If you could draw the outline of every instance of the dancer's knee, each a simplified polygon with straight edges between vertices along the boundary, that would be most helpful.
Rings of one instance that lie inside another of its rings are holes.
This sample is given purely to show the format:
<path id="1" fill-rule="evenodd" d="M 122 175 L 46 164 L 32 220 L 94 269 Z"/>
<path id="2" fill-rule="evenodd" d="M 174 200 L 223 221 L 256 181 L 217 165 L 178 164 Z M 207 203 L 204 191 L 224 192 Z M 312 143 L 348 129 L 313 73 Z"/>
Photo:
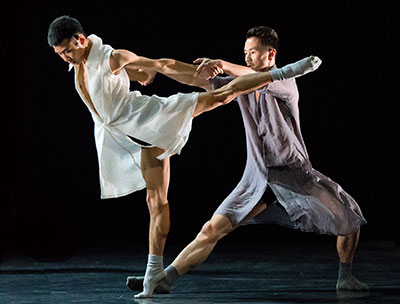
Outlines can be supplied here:
<path id="1" fill-rule="evenodd" d="M 220 235 L 219 231 L 213 226 L 211 222 L 207 222 L 202 228 L 196 239 L 197 239 L 197 241 L 204 243 L 214 243 L 218 241 L 221 238 Z"/>
<path id="2" fill-rule="evenodd" d="M 233 229 L 231 224 L 229 223 L 231 222 L 225 222 L 221 223 L 221 221 L 217 221 L 213 219 L 211 219 L 211 220 L 206 223 L 205 223 L 197 237 L 197 240 L 201 242 L 211 243 L 215 243 L 217 242 L 229 233 Z"/>
<path id="3" fill-rule="evenodd" d="M 357 238 L 360 234 L 360 229 L 361 227 L 360 226 L 358 227 L 353 231 L 347 234 L 339 235 L 337 236 L 340 238 Z"/>
<path id="4" fill-rule="evenodd" d="M 165 197 L 161 195 L 149 192 L 148 192 L 146 200 L 150 214 L 157 214 L 162 213 L 165 209 L 169 208 L 168 201 L 167 197 Z"/>

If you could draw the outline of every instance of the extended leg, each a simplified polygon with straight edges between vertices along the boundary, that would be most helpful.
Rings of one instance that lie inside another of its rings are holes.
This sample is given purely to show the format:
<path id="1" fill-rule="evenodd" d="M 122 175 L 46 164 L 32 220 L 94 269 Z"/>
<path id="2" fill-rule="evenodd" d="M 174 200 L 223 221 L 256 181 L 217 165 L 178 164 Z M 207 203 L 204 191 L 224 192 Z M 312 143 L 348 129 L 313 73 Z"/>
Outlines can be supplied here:
<path id="1" fill-rule="evenodd" d="M 290 64 L 280 69 L 272 70 L 268 72 L 261 72 L 244 75 L 237 78 L 228 84 L 216 90 L 199 94 L 199 98 L 193 116 L 197 116 L 204 112 L 209 111 L 221 105 L 227 104 L 240 95 L 246 94 L 264 86 L 273 81 L 278 80 L 282 80 L 302 76 L 317 69 L 321 63 L 321 61 L 318 57 L 310 56 L 292 64 Z"/>
<path id="2" fill-rule="evenodd" d="M 214 215 L 202 228 L 200 232 L 194 240 L 185 248 L 181 252 L 171 265 L 166 268 L 166 277 L 159 281 L 159 283 L 157 287 L 161 293 L 169 293 L 169 288 L 179 276 L 185 273 L 194 267 L 201 264 L 210 254 L 219 240 L 233 230 L 234 228 L 229 219 L 221 215 Z M 140 288 L 141 277 L 129 277 L 127 283 L 128 287 L 134 290 Z"/>
<path id="3" fill-rule="evenodd" d="M 167 197 L 170 175 L 170 165 L 169 158 L 158 160 L 157 156 L 163 153 L 162 149 L 156 147 L 142 150 L 141 163 L 142 174 L 146 182 L 147 192 L 147 202 L 150 214 L 149 245 L 149 258 L 146 270 L 143 286 L 143 292 L 134 296 L 139 298 L 146 297 L 151 297 L 157 283 L 165 277 L 162 257 L 167 236 L 170 228 L 169 211 L 169 207 Z"/>
<path id="4" fill-rule="evenodd" d="M 337 249 L 339 257 L 340 266 L 339 267 L 339 275 L 336 288 L 339 290 L 367 290 L 370 288 L 359 281 L 352 275 L 351 270 L 352 263 L 359 239 L 360 229 L 357 230 L 357 231 L 351 234 L 344 236 L 338 236 L 337 241 Z"/>
<path id="5" fill-rule="evenodd" d="M 197 236 L 195 240 L 190 243 L 179 255 L 171 265 L 166 268 L 167 277 L 158 284 L 155 290 L 156 293 L 169 293 L 170 287 L 178 277 L 197 265 L 201 264 L 210 254 L 218 241 L 235 228 L 229 220 L 224 216 L 218 215 L 214 215 L 210 221 L 205 224 Z M 143 285 L 143 277 L 135 277 L 128 277 L 127 286 L 133 290 L 141 290 Z M 259 202 L 247 216 L 244 220 L 245 221 L 254 217 L 264 210 L 267 206 L 264 201 L 260 200 Z"/>
<path id="6" fill-rule="evenodd" d="M 210 254 L 219 240 L 228 234 L 236 228 L 226 216 L 220 215 L 214 215 L 202 228 L 200 232 L 194 240 L 185 248 L 181 252 L 171 265 L 175 268 L 179 275 L 181 275 L 204 262 Z M 264 210 L 267 206 L 265 202 L 261 200 L 253 209 L 244 220 L 250 219 L 254 217 Z"/>
<path id="7" fill-rule="evenodd" d="M 219 240 L 233 230 L 233 226 L 229 219 L 221 215 L 214 215 L 202 228 L 200 232 L 197 236 L 178 256 L 173 262 L 172 265 L 177 271 L 181 275 L 185 273 L 194 267 L 200 265 L 209 255 L 212 251 Z"/>

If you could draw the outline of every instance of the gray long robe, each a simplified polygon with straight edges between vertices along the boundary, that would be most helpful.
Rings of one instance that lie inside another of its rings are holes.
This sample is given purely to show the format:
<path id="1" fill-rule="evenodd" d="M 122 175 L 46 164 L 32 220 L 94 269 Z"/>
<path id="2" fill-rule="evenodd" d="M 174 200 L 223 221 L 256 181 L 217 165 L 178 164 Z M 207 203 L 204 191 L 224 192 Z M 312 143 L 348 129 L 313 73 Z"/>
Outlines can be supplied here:
<path id="1" fill-rule="evenodd" d="M 299 96 L 295 79 L 276 81 L 260 89 L 258 102 L 254 92 L 237 98 L 243 118 L 246 133 L 247 159 L 245 170 L 242 178 L 237 186 L 218 208 L 215 213 L 226 216 L 236 225 L 259 223 L 273 223 L 310 232 L 316 232 L 322 234 L 344 235 L 354 232 L 358 227 L 366 222 L 358 205 L 352 197 L 348 194 L 336 183 L 319 172 L 313 169 L 301 134 L 300 127 L 298 102 Z M 262 197 L 269 185 L 278 200 L 268 205 L 267 209 L 252 219 L 245 219 Z M 223 86 L 233 79 L 232 77 L 218 77 L 210 82 L 214 89 Z"/>

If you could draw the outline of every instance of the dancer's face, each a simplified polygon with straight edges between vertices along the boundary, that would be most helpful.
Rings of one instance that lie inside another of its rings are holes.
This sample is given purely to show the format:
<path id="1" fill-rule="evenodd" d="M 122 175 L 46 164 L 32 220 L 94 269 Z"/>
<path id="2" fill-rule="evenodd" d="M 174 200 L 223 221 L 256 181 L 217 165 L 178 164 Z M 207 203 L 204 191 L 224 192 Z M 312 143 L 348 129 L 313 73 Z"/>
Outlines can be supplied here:
<path id="1" fill-rule="evenodd" d="M 84 58 L 86 48 L 88 44 L 87 38 L 84 35 L 80 34 L 76 35 L 69 39 L 64 39 L 61 44 L 57 46 L 53 46 L 54 50 L 65 62 L 74 64 L 76 65 L 81 63 Z"/>
<path id="2" fill-rule="evenodd" d="M 276 50 L 274 49 L 268 50 L 265 46 L 261 44 L 260 39 L 256 37 L 251 37 L 246 40 L 244 49 L 246 65 L 256 71 L 263 71 L 268 70 L 275 64 L 275 60 Z"/>

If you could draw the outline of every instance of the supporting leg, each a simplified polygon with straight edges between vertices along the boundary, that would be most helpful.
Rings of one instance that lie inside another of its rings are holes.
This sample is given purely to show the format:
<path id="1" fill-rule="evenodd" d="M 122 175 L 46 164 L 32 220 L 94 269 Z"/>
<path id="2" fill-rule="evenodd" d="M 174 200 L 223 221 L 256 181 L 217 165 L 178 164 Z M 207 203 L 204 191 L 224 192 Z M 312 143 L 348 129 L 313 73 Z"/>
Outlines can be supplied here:
<path id="1" fill-rule="evenodd" d="M 169 211 L 169 207 L 167 197 L 170 175 L 170 165 L 169 158 L 158 160 L 157 156 L 165 152 L 161 149 L 156 147 L 154 148 L 147 148 L 142 150 L 141 163 L 142 173 L 146 182 L 147 192 L 147 200 L 150 216 L 149 241 L 149 251 L 148 262 L 143 284 L 143 292 L 134 296 L 140 298 L 151 297 L 156 286 L 166 275 L 163 268 L 163 253 L 167 236 L 170 228 Z"/>
<path id="2" fill-rule="evenodd" d="M 356 249 L 358 245 L 359 237 L 360 233 L 360 229 L 357 230 L 357 231 L 351 234 L 344 236 L 340 236 L 340 234 L 337 238 L 337 250 L 339 257 L 340 262 L 343 263 L 352 263 Z"/>
<path id="3" fill-rule="evenodd" d="M 156 157 L 165 151 L 156 147 L 154 148 L 146 148 L 142 150 L 141 161 L 141 167 L 143 176 L 146 182 L 147 192 L 147 200 L 150 216 L 149 243 L 149 254 L 162 255 L 164 250 L 166 239 L 169 232 L 170 225 L 168 200 L 167 198 L 170 176 L 170 162 L 169 158 L 160 160 Z"/>
<path id="4" fill-rule="evenodd" d="M 337 241 L 337 249 L 339 257 L 339 272 L 337 284 L 336 286 L 337 290 L 369 290 L 369 287 L 365 284 L 362 283 L 353 276 L 351 272 L 352 263 L 356 249 L 358 245 L 360 230 L 359 228 L 357 231 L 351 234 L 344 236 L 338 236 Z"/>

